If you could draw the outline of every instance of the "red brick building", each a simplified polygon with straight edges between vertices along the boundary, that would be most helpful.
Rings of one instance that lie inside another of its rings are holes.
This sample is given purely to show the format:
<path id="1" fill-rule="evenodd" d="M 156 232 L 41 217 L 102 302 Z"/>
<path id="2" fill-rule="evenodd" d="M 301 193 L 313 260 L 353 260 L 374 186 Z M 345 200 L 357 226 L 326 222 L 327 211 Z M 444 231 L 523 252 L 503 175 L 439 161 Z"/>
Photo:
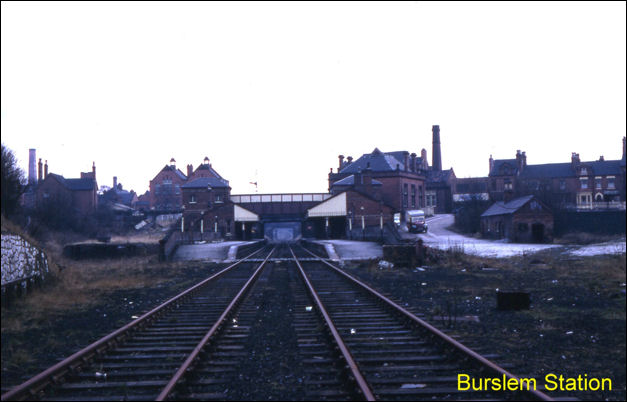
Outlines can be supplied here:
<path id="1" fill-rule="evenodd" d="M 556 163 L 532 165 L 527 164 L 527 157 L 525 152 L 517 151 L 515 159 L 494 160 L 490 157 L 489 189 L 490 199 L 497 201 L 502 201 L 508 192 L 517 197 L 532 194 L 552 208 L 585 210 L 604 209 L 625 209 L 625 138 L 623 138 L 623 155 L 621 160 L 606 160 L 602 155 L 597 161 L 581 161 L 579 153 L 572 153 L 570 163 Z"/>
<path id="2" fill-rule="evenodd" d="M 497 201 L 481 215 L 481 232 L 484 237 L 494 238 L 498 239 L 505 238 L 513 242 L 529 242 L 538 243 L 551 242 L 553 237 L 554 220 L 553 214 L 548 207 L 533 195 L 527 195 L 507 202 L 501 201 Z"/>
<path id="3" fill-rule="evenodd" d="M 91 172 L 81 173 L 81 178 L 64 178 L 63 176 L 52 173 L 48 174 L 46 165 L 46 171 L 45 178 L 38 183 L 37 188 L 37 204 L 41 205 L 51 201 L 68 205 L 76 212 L 81 215 L 87 215 L 95 212 L 98 205 L 98 187 L 96 179 L 96 169 L 94 164 Z"/>
<path id="4" fill-rule="evenodd" d="M 168 212 L 176 212 L 180 211 L 183 205 L 182 198 L 181 186 L 187 182 L 187 176 L 176 167 L 176 162 L 174 158 L 171 158 L 169 165 L 165 165 L 155 177 L 149 182 L 150 194 L 150 209 Z"/>
<path id="5" fill-rule="evenodd" d="M 452 169 L 442 170 L 440 138 L 440 132 L 438 124 L 432 127 L 433 143 L 433 165 L 429 166 L 427 158 L 427 151 L 422 149 L 420 155 L 406 151 L 383 152 L 376 148 L 372 153 L 363 155 L 355 161 L 349 156 L 345 162 L 343 155 L 339 155 L 339 165 L 336 173 L 330 172 L 328 176 L 329 184 L 329 191 L 333 194 L 359 187 L 359 191 L 392 206 L 396 212 L 402 212 L 414 209 L 425 209 L 428 214 L 448 212 L 452 211 L 452 189 L 455 184 L 455 174 Z"/>

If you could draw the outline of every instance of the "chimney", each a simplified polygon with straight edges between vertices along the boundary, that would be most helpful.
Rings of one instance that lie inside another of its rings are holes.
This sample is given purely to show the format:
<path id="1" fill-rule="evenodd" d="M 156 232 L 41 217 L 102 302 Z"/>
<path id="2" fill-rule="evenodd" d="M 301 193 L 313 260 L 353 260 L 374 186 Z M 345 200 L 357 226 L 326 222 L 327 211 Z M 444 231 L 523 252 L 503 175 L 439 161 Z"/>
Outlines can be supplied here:
<path id="1" fill-rule="evenodd" d="M 491 173 L 494 166 L 494 160 L 492 156 L 492 155 L 491 153 L 489 160 L 489 173 L 488 171 L 489 175 Z"/>
<path id="2" fill-rule="evenodd" d="M 409 153 L 408 151 L 404 151 L 403 153 L 404 157 L 404 169 L 405 171 L 409 171 Z"/>
<path id="3" fill-rule="evenodd" d="M 432 125 L 433 140 L 432 161 L 432 167 L 434 171 L 441 171 L 442 169 L 441 151 L 440 144 L 440 130 L 439 125 Z"/>
<path id="4" fill-rule="evenodd" d="M 29 149 L 29 169 L 28 180 L 29 184 L 31 184 L 35 183 L 37 179 L 36 176 L 36 149 Z"/>
<path id="5" fill-rule="evenodd" d="M 626 156 L 626 137 L 623 137 L 622 142 L 623 140 L 623 151 L 622 158 L 624 159 Z"/>
<path id="6" fill-rule="evenodd" d="M 571 164 L 574 166 L 580 163 L 580 161 L 579 154 L 574 152 L 573 152 L 571 156 Z"/>
<path id="7" fill-rule="evenodd" d="M 410 165 L 411 169 L 412 172 L 416 172 L 416 153 L 411 153 L 411 161 Z"/>
<path id="8" fill-rule="evenodd" d="M 427 153 L 426 149 L 423 148 L 421 151 L 421 169 L 423 170 L 427 170 L 428 166 L 428 160 Z"/>
<path id="9" fill-rule="evenodd" d="M 204 166 L 205 165 L 209 165 L 209 161 L 210 161 L 208 157 L 206 156 L 203 161 Z"/>
<path id="10" fill-rule="evenodd" d="M 187 167 L 187 176 L 188 178 L 192 176 L 193 172 L 193 166 L 192 164 L 188 164 Z"/>
<path id="11" fill-rule="evenodd" d="M 117 176 L 113 176 L 113 189 L 117 189 Z"/>
<path id="12" fill-rule="evenodd" d="M 352 156 L 348 156 L 347 158 L 347 162 L 348 164 L 352 163 L 353 159 L 353 158 Z"/>
<path id="13" fill-rule="evenodd" d="M 176 162 L 174 158 L 171 158 L 170 161 L 170 166 L 174 168 L 176 168 Z"/>
<path id="14" fill-rule="evenodd" d="M 604 158 L 603 154 L 602 156 L 601 154 L 599 161 L 603 162 L 604 160 L 605 162 Z"/>
<path id="15" fill-rule="evenodd" d="M 516 163 L 518 171 L 519 174 L 522 169 L 522 155 L 520 150 L 517 150 L 516 155 Z"/>
<path id="16" fill-rule="evenodd" d="M 48 164 L 46 159 L 44 167 L 44 179 L 46 179 L 48 174 Z"/>
<path id="17" fill-rule="evenodd" d="M 522 153 L 522 159 L 523 167 L 524 169 L 527 165 L 526 153 L 524 150 Z"/>
<path id="18" fill-rule="evenodd" d="M 38 181 L 41 181 L 43 179 L 42 174 L 42 170 L 43 166 L 42 164 L 42 160 L 43 159 L 39 158 L 38 165 Z"/>
<path id="19" fill-rule="evenodd" d="M 96 170 L 95 161 L 92 162 L 92 168 L 93 178 L 95 181 L 96 177 Z"/>
<path id="20" fill-rule="evenodd" d="M 344 163 L 344 155 L 338 155 L 339 162 L 338 169 L 338 174 L 339 172 L 342 168 Z"/>

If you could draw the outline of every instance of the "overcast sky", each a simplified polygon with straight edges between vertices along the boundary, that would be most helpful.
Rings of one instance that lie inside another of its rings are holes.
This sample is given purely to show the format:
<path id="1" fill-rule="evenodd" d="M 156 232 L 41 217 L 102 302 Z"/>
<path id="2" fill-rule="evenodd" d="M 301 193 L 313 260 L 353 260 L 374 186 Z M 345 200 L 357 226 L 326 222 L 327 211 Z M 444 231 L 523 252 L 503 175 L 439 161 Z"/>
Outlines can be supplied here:
<path id="1" fill-rule="evenodd" d="M 497 159 L 513 158 L 517 149 L 526 150 L 529 164 L 570 161 L 571 152 L 579 152 L 583 160 L 620 159 L 626 128 L 626 3 L 429 3 L 308 4 L 130 3 L 34 3 L 1 2 L 1 141 L 13 150 L 27 173 L 28 148 L 37 148 L 37 156 L 48 160 L 51 172 L 74 178 L 96 161 L 98 185 L 111 185 L 114 174 L 125 187 L 143 193 L 151 180 L 173 156 L 184 173 L 187 163 L 200 164 L 207 155 L 215 169 L 230 182 L 233 194 L 255 192 L 249 182 L 259 180 L 259 192 L 326 192 L 329 167 L 337 168 L 337 154 L 359 156 L 374 149 L 417 152 L 426 147 L 431 164 L 431 126 L 439 123 L 441 130 L 443 168 L 453 167 L 457 177 L 486 176 L 490 153 Z"/>

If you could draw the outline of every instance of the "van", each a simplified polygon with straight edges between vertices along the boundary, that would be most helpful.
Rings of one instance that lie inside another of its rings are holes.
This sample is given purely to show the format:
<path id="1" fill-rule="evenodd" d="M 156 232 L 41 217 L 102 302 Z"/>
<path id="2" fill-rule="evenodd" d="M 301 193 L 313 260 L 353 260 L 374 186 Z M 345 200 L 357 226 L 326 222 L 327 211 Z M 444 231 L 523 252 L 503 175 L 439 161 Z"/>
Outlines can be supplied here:
<path id="1" fill-rule="evenodd" d="M 425 220 L 425 212 L 422 210 L 410 210 L 405 212 L 405 221 L 407 225 L 408 231 L 412 233 L 424 233 L 428 231 L 428 226 Z"/>

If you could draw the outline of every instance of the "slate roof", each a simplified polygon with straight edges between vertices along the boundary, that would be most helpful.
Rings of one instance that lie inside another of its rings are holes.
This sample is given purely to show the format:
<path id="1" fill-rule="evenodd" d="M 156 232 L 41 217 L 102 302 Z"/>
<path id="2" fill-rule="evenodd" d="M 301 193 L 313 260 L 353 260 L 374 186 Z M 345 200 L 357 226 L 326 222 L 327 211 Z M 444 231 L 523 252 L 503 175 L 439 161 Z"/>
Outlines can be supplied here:
<path id="1" fill-rule="evenodd" d="M 207 187 L 216 188 L 229 188 L 228 180 L 220 179 L 212 177 L 210 178 L 204 177 L 202 178 L 198 178 L 192 181 L 181 186 L 181 188 L 209 188 Z"/>
<path id="2" fill-rule="evenodd" d="M 550 163 L 552 164 L 529 165 L 525 167 L 520 175 L 521 178 L 543 178 L 566 177 L 576 177 L 577 175 L 575 169 L 573 169 L 571 163 Z M 588 175 L 617 175 L 621 174 L 621 160 L 609 160 L 607 161 L 599 161 L 581 162 L 580 166 L 588 167 Z"/>
<path id="3" fill-rule="evenodd" d="M 511 174 L 516 175 L 517 173 L 517 163 L 516 159 L 502 159 L 500 160 L 493 160 L 493 166 L 489 173 L 489 176 L 499 176 L 501 175 L 500 171 L 502 166 L 507 165 L 509 165 L 512 170 Z"/>
<path id="4" fill-rule="evenodd" d="M 369 168 L 374 172 L 396 171 L 398 165 L 400 169 L 404 169 L 404 160 L 399 160 L 390 153 L 383 153 L 377 147 L 371 154 L 364 154 L 359 158 L 341 169 L 339 173 L 357 173 L 366 169 Z M 399 152 L 395 152 L 397 155 Z"/>
<path id="5" fill-rule="evenodd" d="M 334 183 L 333 183 L 332 187 L 338 185 L 336 186 L 350 185 L 354 185 L 354 175 L 350 175 Z M 374 179 L 372 179 L 372 185 L 381 185 L 383 184 L 379 181 Z"/>
<path id="6" fill-rule="evenodd" d="M 67 179 L 60 175 L 51 173 L 47 176 L 51 176 L 57 180 L 61 184 L 68 189 L 74 191 L 93 190 L 96 185 L 95 179 L 91 178 L 69 178 Z"/>
<path id="7" fill-rule="evenodd" d="M 484 212 L 481 217 L 501 215 L 512 214 L 518 210 L 534 197 L 533 195 L 526 196 L 514 199 L 506 203 L 502 201 L 499 201 L 495 203 Z"/>

